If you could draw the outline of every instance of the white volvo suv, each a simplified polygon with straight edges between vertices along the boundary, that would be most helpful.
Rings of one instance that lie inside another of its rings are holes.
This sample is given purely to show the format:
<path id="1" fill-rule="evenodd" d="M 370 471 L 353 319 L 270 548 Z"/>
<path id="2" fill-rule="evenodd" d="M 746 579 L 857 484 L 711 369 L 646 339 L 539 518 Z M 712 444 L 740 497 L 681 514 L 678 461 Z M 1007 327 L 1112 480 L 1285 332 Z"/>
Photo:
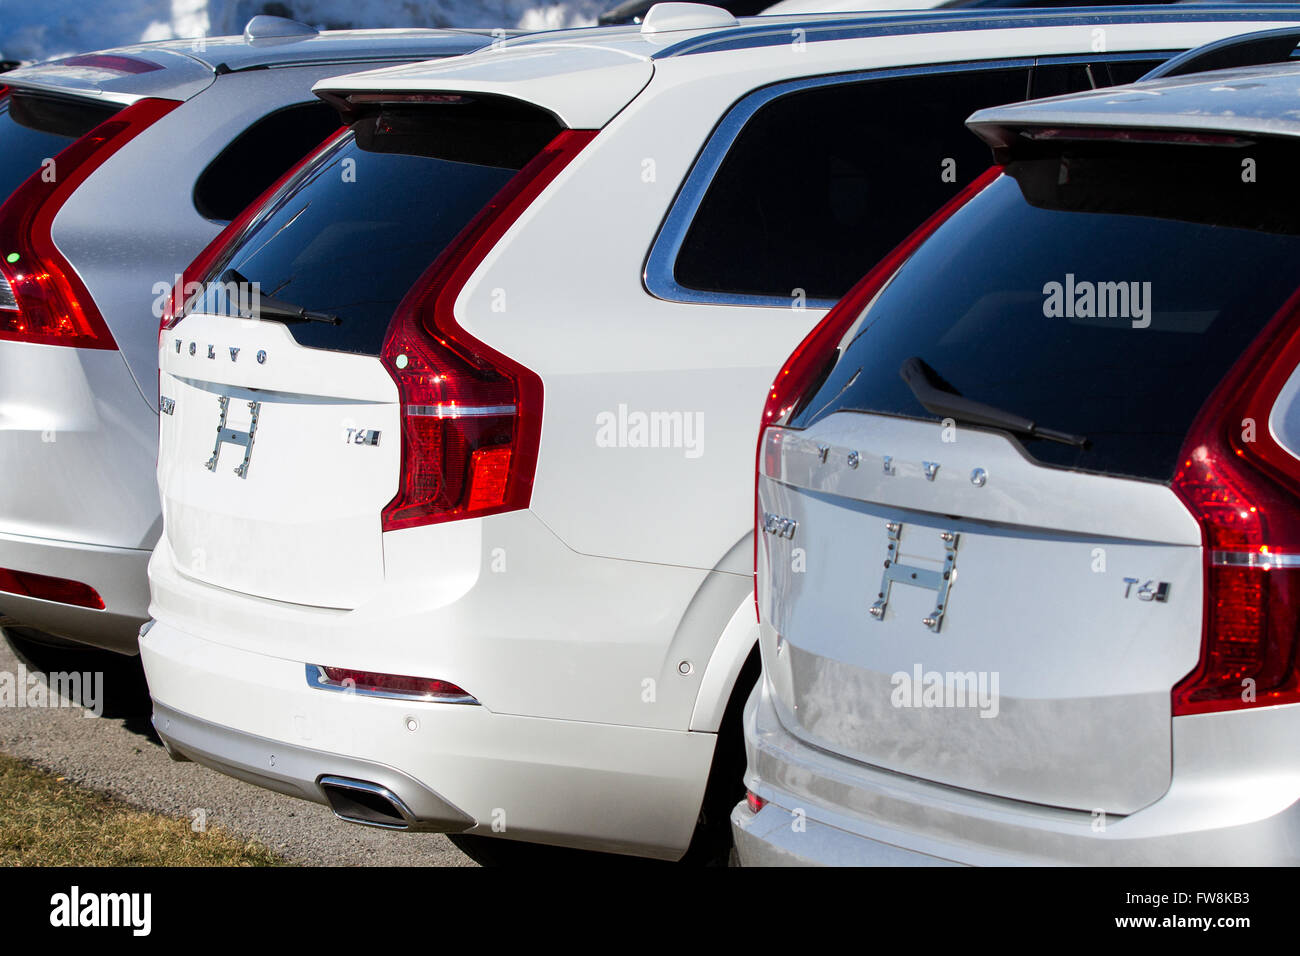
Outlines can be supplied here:
<path id="1" fill-rule="evenodd" d="M 695 843 L 707 857 L 729 844 L 728 814 L 740 792 L 739 710 L 756 676 L 751 527 L 753 427 L 778 364 L 865 268 L 988 166 L 986 149 L 961 123 L 974 107 L 1134 78 L 1171 51 L 1278 21 L 1268 8 L 733 19 L 716 8 L 664 3 L 640 25 L 537 36 L 451 61 L 356 74 L 317 84 L 351 127 L 196 260 L 176 294 L 159 339 L 163 536 L 150 564 L 152 621 L 140 637 L 159 732 L 172 752 L 261 785 L 331 805 L 341 818 L 385 827 L 452 831 L 480 856 L 533 841 L 677 860 Z"/>
<path id="2" fill-rule="evenodd" d="M 1291 174 L 1300 144 L 1296 64 L 1201 71 L 1263 56 L 1289 59 L 1300 34 L 1292 29 L 1205 48 L 1157 78 L 1116 90 L 983 110 L 970 119 L 1003 164 L 847 295 L 784 367 L 765 414 L 757 494 L 763 518 L 757 570 L 764 677 L 745 712 L 749 794 L 732 815 L 742 863 L 1205 865 L 1300 863 L 1300 591 L 1300 190 Z"/>

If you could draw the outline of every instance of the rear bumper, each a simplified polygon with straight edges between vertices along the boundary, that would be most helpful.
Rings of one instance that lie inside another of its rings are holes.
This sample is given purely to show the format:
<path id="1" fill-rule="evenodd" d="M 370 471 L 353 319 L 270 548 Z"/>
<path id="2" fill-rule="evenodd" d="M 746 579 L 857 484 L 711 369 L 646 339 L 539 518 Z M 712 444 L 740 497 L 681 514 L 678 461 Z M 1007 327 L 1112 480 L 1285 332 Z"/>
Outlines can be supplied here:
<path id="1" fill-rule="evenodd" d="M 732 828 L 743 865 L 1227 865 L 1297 865 L 1300 857 L 1300 754 L 1293 743 L 1300 726 L 1300 705 L 1174 719 L 1174 774 L 1168 791 L 1150 806 L 1124 817 L 1056 809 L 985 796 L 897 775 L 838 758 L 803 744 L 779 724 L 762 681 L 745 707 L 746 785 L 769 803 L 755 815 L 743 803 L 732 811 Z"/>
<path id="2" fill-rule="evenodd" d="M 692 722 L 697 710 L 720 710 L 731 684 L 712 678 L 718 638 L 744 599 L 749 583 L 743 576 L 592 557 L 571 551 L 529 511 L 519 511 L 384 534 L 384 581 L 359 606 L 345 610 L 292 604 L 203 583 L 179 565 L 166 536 L 155 551 L 149 569 L 154 625 L 140 644 L 153 699 L 163 706 L 229 730 L 389 766 L 406 774 L 475 820 L 476 832 L 524 840 L 672 859 L 684 852 L 695 830 L 712 763 L 717 723 Z M 446 680 L 466 690 L 479 705 L 414 702 L 332 693 L 307 684 L 306 664 Z"/>
<path id="3" fill-rule="evenodd" d="M 262 655 L 197 637 L 157 620 L 139 642 L 154 702 L 156 729 L 173 750 L 211 768 L 264 787 L 319 802 L 326 800 L 318 782 L 326 774 L 378 783 L 403 799 L 423 829 L 474 832 L 523 840 L 671 859 L 680 856 L 689 842 L 713 751 L 714 735 L 492 713 L 486 706 L 396 700 L 325 691 L 308 686 L 303 662 Z"/>
<path id="4" fill-rule="evenodd" d="M 126 654 L 137 654 L 137 632 L 148 616 L 149 595 L 147 569 L 150 551 L 107 547 L 0 533 L 0 567 L 78 581 L 93 587 L 106 604 L 103 610 L 81 607 L 0 591 L 0 619 L 82 643 Z"/>
<path id="5" fill-rule="evenodd" d="M 323 778 L 335 777 L 376 784 L 395 796 L 410 816 L 403 829 L 455 832 L 470 828 L 475 821 L 405 773 L 385 765 L 248 734 L 196 718 L 155 702 L 153 723 L 169 752 L 261 787 L 322 804 L 332 805 L 321 785 Z"/>
<path id="6" fill-rule="evenodd" d="M 732 831 L 740 861 L 746 866 L 952 866 L 958 865 L 951 861 L 902 849 L 813 819 L 804 820 L 800 829 L 792 827 L 793 818 L 790 812 L 774 804 L 766 805 L 757 815 L 751 812 L 743 800 L 731 813 Z"/>

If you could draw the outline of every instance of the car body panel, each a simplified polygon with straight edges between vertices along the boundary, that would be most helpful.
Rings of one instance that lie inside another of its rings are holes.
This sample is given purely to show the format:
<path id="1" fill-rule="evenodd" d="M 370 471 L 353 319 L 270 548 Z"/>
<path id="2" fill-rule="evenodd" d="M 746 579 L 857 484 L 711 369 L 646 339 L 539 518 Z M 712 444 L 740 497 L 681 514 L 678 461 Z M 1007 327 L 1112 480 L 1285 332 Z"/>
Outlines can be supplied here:
<path id="1" fill-rule="evenodd" d="M 1197 663 L 1201 643 L 1202 563 L 1199 526 L 1169 487 L 1037 466 L 1005 436 L 964 428 L 947 444 L 935 424 L 839 411 L 803 431 L 767 429 L 762 457 L 767 475 L 759 481 L 760 510 L 798 523 L 791 537 L 762 533 L 759 545 L 760 615 L 767 674 L 782 723 L 814 746 L 902 774 L 1040 804 L 1129 813 L 1157 799 L 1169 785 L 1169 689 Z M 1125 577 L 1166 582 L 1168 601 L 1139 601 Z M 951 574 L 947 589 L 936 590 L 923 574 Z M 885 584 L 885 568 L 912 572 Z M 942 608 L 938 631 L 923 623 Z M 948 563 L 943 535 L 956 536 Z M 969 479 L 978 468 L 986 478 L 979 486 Z M 922 462 L 940 466 L 927 480 Z M 882 614 L 869 611 L 880 598 Z"/>
<path id="2" fill-rule="evenodd" d="M 330 608 L 354 608 L 381 585 L 385 574 L 378 514 L 396 492 L 400 453 L 396 386 L 376 358 L 300 347 L 281 323 L 191 313 L 165 335 L 159 355 L 162 393 L 174 402 L 172 413 L 161 416 L 159 471 L 167 545 L 193 578 L 220 587 L 268 598 Z M 253 433 L 251 448 L 218 441 L 218 425 Z M 375 445 L 353 443 L 349 427 L 379 432 Z"/>

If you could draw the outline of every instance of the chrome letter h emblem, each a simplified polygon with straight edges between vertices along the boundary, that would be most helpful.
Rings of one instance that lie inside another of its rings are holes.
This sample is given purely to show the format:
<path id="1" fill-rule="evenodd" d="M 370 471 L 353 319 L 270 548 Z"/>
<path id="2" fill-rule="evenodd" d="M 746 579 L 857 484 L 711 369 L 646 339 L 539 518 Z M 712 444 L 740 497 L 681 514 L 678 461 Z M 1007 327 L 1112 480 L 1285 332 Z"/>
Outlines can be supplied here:
<path id="1" fill-rule="evenodd" d="M 947 607 L 949 591 L 955 577 L 955 560 L 959 534 L 952 532 L 941 532 L 940 537 L 946 547 L 943 568 L 938 571 L 898 564 L 902 522 L 887 522 L 888 541 L 887 552 L 878 598 L 869 609 L 870 615 L 877 621 L 883 620 L 893 582 L 925 588 L 936 592 L 935 608 L 930 615 L 922 619 L 922 623 L 933 632 L 939 633 Z"/>
<path id="2" fill-rule="evenodd" d="M 250 426 L 247 432 L 235 430 L 226 426 L 229 407 L 229 396 L 220 396 L 218 400 L 221 410 L 220 418 L 217 427 L 217 434 L 212 455 L 205 465 L 207 469 L 215 472 L 223 443 L 235 444 L 244 448 L 244 455 L 242 461 L 234 470 L 235 475 L 246 479 L 259 416 L 261 403 L 251 401 L 247 403 L 251 416 Z"/>

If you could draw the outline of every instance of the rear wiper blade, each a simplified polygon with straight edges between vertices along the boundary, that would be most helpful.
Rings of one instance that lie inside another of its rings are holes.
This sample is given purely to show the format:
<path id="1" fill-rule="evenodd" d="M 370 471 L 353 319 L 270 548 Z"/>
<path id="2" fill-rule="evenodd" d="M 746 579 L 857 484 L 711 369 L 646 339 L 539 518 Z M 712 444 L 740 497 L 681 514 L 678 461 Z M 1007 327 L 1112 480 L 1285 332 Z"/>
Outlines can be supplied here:
<path id="1" fill-rule="evenodd" d="M 335 326 L 342 324 L 342 319 L 335 315 L 309 310 L 272 297 L 259 295 L 257 299 L 257 318 L 271 318 L 286 322 L 301 321 L 317 322 Z M 236 270 L 228 269 L 222 275 L 220 280 L 224 285 L 234 282 L 244 286 L 251 286 L 249 280 Z"/>
<path id="2" fill-rule="evenodd" d="M 934 414 L 973 424 L 1003 429 L 1018 434 L 1083 448 L 1090 444 L 1087 437 L 1042 427 L 1034 421 L 1014 413 L 967 398 L 962 395 L 921 358 L 913 357 L 906 360 L 900 368 L 900 374 L 924 409 Z"/>

